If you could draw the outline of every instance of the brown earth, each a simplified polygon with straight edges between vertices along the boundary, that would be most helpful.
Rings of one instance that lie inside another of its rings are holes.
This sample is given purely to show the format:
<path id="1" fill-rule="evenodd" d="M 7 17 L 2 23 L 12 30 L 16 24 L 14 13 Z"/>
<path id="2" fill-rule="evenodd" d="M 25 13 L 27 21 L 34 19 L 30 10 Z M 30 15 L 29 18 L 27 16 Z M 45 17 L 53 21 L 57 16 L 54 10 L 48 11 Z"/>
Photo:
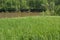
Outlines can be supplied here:
<path id="1" fill-rule="evenodd" d="M 39 16 L 41 14 L 37 12 L 12 12 L 8 13 L 10 12 L 4 12 L 6 13 L 2 12 L 0 14 L 0 18 L 7 18 L 18 17 L 30 16 Z"/>

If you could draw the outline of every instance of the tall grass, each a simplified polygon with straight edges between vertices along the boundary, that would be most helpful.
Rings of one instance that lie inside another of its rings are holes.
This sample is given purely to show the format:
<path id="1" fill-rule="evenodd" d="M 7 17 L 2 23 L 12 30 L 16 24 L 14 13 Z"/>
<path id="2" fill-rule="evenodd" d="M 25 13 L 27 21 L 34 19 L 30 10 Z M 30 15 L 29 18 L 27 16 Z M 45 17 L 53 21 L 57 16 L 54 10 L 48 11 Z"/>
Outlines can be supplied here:
<path id="1" fill-rule="evenodd" d="M 0 21 L 0 40 L 60 40 L 60 17 L 59 16 L 55 17 L 55 16 L 50 17 L 52 16 L 48 17 L 46 16 L 42 17 L 44 16 L 38 17 L 39 16 L 35 17 L 28 17 L 14 18 L 7 18 L 9 19 L 5 18 L 1 18 Z"/>

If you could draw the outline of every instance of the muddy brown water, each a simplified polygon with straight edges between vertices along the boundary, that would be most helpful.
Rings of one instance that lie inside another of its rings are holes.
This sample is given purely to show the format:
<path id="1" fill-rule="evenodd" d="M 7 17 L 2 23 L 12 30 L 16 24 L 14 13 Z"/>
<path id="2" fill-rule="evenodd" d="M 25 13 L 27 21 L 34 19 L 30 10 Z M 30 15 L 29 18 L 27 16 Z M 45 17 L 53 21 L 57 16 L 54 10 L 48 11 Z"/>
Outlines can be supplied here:
<path id="1" fill-rule="evenodd" d="M 38 12 L 12 12 L 8 13 L 10 12 L 4 12 L 6 13 L 2 12 L 0 14 L 0 18 L 7 18 L 18 17 L 30 16 L 39 16 L 41 14 Z"/>

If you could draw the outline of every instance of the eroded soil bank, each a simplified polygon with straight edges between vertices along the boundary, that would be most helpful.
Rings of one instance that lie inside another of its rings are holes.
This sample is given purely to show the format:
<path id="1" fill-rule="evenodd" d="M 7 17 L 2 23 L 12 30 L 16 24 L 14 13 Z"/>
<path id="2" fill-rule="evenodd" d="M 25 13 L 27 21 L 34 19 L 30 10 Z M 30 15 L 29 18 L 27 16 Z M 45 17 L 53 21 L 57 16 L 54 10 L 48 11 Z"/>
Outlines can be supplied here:
<path id="1" fill-rule="evenodd" d="M 2 12 L 0 14 L 0 18 L 4 18 L 8 17 L 6 18 L 18 17 L 30 16 L 39 16 L 41 14 L 38 12 L 12 12 L 8 13 L 10 12 L 4 12 L 6 13 Z"/>

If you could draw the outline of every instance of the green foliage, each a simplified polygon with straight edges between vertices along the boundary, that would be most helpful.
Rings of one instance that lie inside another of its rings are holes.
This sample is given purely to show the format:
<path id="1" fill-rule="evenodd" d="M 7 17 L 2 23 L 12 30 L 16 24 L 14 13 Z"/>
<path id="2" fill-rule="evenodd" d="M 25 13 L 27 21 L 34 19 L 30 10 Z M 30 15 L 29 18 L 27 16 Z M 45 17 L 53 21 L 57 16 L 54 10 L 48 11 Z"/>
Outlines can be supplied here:
<path id="1" fill-rule="evenodd" d="M 30 8 L 35 9 L 40 9 L 42 5 L 40 5 L 44 3 L 43 2 L 39 0 L 31 0 L 33 1 L 29 1 L 29 4 Z"/>
<path id="2" fill-rule="evenodd" d="M 56 10 L 56 14 L 59 14 L 59 10 L 60 6 L 57 5 L 60 5 L 60 0 L 0 0 L 0 10 L 3 9 L 5 10 L 12 9 L 10 10 L 15 9 L 16 11 L 20 11 L 20 9 L 46 9 L 51 12 L 50 14 L 52 15 L 53 13 L 54 15 Z M 43 7 L 42 8 L 42 6 L 43 6 Z M 55 12 L 52 12 L 53 11 Z"/>
<path id="3" fill-rule="evenodd" d="M 56 15 L 59 15 L 60 17 L 60 5 L 56 5 L 58 6 L 55 6 L 55 11 Z"/>
<path id="4" fill-rule="evenodd" d="M 17 10 L 17 11 L 21 9 L 28 9 L 35 8 L 35 9 L 39 8 L 37 9 L 41 8 L 42 5 L 40 4 L 43 4 L 43 1 L 39 0 L 0 0 L 0 9 L 3 8 L 6 10 L 10 9 L 14 9 L 13 8 Z"/>
<path id="5" fill-rule="evenodd" d="M 0 19 L 0 40 L 59 40 L 60 38 L 60 17 L 58 16 L 56 17 L 52 16 L 54 17 L 49 16 L 51 17 L 43 16 L 45 17 L 41 16 L 39 17 L 29 17 L 15 18 L 7 18 L 9 19 L 6 18 Z"/>
<path id="6" fill-rule="evenodd" d="M 60 5 L 60 0 L 55 0 L 55 5 Z"/>
<path id="7" fill-rule="evenodd" d="M 27 8 L 26 7 L 26 0 L 21 0 L 20 2 L 21 4 L 20 5 L 21 9 Z"/>

